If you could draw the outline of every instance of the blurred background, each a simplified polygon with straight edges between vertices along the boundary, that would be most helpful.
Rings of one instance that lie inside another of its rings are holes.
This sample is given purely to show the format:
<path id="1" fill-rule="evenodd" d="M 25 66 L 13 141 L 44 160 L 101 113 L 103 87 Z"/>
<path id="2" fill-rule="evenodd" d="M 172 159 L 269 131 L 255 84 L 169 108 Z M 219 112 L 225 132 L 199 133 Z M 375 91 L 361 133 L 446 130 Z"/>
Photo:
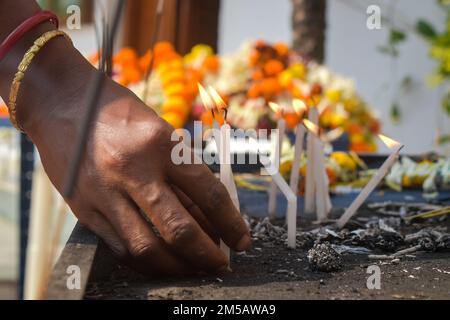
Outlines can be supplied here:
<path id="1" fill-rule="evenodd" d="M 200 119 L 207 123 L 206 115 L 196 109 L 198 102 L 195 90 L 197 80 L 217 87 L 229 103 L 232 124 L 239 127 L 263 127 L 272 120 L 259 105 L 264 100 L 277 99 L 282 105 L 288 95 L 308 99 L 302 92 L 297 92 L 294 85 L 300 83 L 314 89 L 314 84 L 321 84 L 322 95 L 335 105 L 327 118 L 321 119 L 323 126 L 331 128 L 341 125 L 346 131 L 349 149 L 362 153 L 371 152 L 386 153 L 387 149 L 372 138 L 379 131 L 406 144 L 404 152 L 408 154 L 420 154 L 434 152 L 448 157 L 450 150 L 450 104 L 448 81 L 450 73 L 450 39 L 449 2 L 444 0 L 327 0 L 165 0 L 157 48 L 152 54 L 149 49 L 153 32 L 156 0 L 135 0 L 128 1 L 116 41 L 114 78 L 142 97 L 143 77 L 152 57 L 159 72 L 153 73 L 149 81 L 149 103 L 176 127 L 187 126 L 192 119 Z M 15 298 L 18 279 L 21 272 L 19 268 L 20 234 L 19 204 L 30 199 L 31 189 L 26 191 L 20 200 L 21 138 L 10 126 L 5 108 L 0 101 L 0 298 Z M 42 7 L 58 13 L 61 25 L 71 36 L 75 45 L 95 66 L 98 62 L 99 35 L 114 6 L 112 0 L 38 0 Z M 165 62 L 179 59 L 183 64 L 184 87 L 165 87 L 165 80 L 158 79 Z M 64 244 L 76 220 L 70 214 L 65 223 L 64 234 L 59 244 Z M 170 91 L 185 90 L 184 101 L 164 99 L 171 96 Z M 270 60 L 281 61 L 282 67 L 277 71 L 277 63 L 267 64 L 266 54 L 273 55 Z M 79 13 L 81 26 L 73 28 L 73 15 Z M 298 55 L 293 62 L 286 62 L 282 55 Z M 28 151 L 24 155 L 31 162 L 39 160 Z M 256 72 L 259 63 L 265 63 L 261 73 Z M 247 114 L 239 109 L 244 105 L 251 112 Z M 32 176 L 32 169 L 28 168 L 24 175 Z M 310 60 L 319 63 L 310 66 Z"/>

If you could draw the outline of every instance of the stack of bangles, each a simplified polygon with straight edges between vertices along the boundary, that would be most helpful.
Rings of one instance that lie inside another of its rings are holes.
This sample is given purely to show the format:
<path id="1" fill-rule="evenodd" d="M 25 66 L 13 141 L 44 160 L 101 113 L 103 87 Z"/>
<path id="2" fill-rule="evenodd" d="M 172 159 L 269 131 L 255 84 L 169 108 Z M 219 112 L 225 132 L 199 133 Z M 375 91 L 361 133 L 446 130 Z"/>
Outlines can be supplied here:
<path id="1" fill-rule="evenodd" d="M 35 40 L 33 45 L 27 50 L 20 63 L 11 85 L 9 99 L 8 108 L 11 122 L 15 128 L 22 132 L 24 132 L 23 128 L 18 124 L 17 117 L 17 99 L 21 83 L 27 70 L 36 54 L 52 39 L 59 36 L 64 36 L 70 43 L 71 41 L 67 34 L 59 30 L 52 30 L 45 33 Z M 40 11 L 23 22 L 12 32 L 8 36 L 0 45 L 0 61 L 5 57 L 8 52 L 14 45 L 19 40 L 28 32 L 42 23 L 50 21 L 58 28 L 58 20 L 55 14 L 48 11 Z"/>

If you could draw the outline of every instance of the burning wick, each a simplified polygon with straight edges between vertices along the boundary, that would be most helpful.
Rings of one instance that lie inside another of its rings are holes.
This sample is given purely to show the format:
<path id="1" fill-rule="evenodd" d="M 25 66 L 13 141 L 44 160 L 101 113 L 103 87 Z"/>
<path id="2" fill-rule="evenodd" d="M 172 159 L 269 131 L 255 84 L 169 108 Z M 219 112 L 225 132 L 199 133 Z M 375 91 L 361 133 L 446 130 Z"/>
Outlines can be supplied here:
<path id="1" fill-rule="evenodd" d="M 227 117 L 228 107 L 222 98 L 215 89 L 211 86 L 209 86 L 208 88 L 211 96 L 215 103 L 216 107 L 219 112 L 223 112 L 224 121 L 225 125 L 227 123 L 226 121 Z"/>
<path id="2" fill-rule="evenodd" d="M 390 155 L 376 173 L 370 180 L 353 202 L 348 208 L 338 221 L 337 224 L 339 228 L 343 228 L 346 224 L 357 212 L 359 208 L 373 191 L 385 176 L 393 165 L 398 159 L 400 150 L 405 146 L 399 142 L 381 134 L 378 134 L 379 137 L 383 142 L 388 147 L 393 150 L 392 154 Z"/>
<path id="3" fill-rule="evenodd" d="M 273 102 L 269 102 L 269 107 L 274 113 L 277 119 L 277 129 L 278 135 L 275 144 L 274 149 L 271 156 L 272 162 L 277 170 L 279 169 L 279 165 L 281 153 L 282 143 L 284 138 L 285 132 L 286 123 L 283 117 L 283 108 L 277 104 Z M 275 219 L 277 202 L 277 196 L 278 190 L 277 185 L 272 177 L 269 190 L 268 211 L 269 215 L 271 219 Z"/>

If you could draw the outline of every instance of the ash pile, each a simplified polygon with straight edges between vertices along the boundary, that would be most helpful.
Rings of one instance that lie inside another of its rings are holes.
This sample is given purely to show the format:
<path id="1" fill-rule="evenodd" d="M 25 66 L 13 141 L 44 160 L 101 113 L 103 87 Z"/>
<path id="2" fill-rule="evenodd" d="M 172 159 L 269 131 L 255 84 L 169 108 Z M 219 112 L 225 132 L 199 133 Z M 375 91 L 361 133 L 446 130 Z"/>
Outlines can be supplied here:
<path id="1" fill-rule="evenodd" d="M 342 268 L 342 262 L 340 258 L 341 254 L 361 254 L 376 260 L 391 260 L 394 264 L 402 258 L 414 258 L 416 254 L 423 252 L 435 252 L 450 251 L 450 234 L 448 229 L 450 208 L 427 204 L 395 203 L 390 202 L 368 205 L 373 214 L 357 217 L 349 222 L 345 228 L 339 230 L 333 220 L 310 230 L 297 229 L 296 249 L 308 251 L 307 257 L 312 269 L 327 272 L 338 270 Z M 246 217 L 254 239 L 279 245 L 287 245 L 287 234 L 286 227 L 270 223 L 269 218 L 259 219 Z"/>

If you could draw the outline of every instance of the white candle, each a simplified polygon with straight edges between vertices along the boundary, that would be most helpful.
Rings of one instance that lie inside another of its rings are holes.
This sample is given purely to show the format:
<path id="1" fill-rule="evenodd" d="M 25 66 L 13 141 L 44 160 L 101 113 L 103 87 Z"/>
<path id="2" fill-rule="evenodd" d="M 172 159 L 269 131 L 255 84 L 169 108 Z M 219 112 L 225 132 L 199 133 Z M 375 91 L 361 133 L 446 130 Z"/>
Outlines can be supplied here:
<path id="1" fill-rule="evenodd" d="M 294 99 L 292 103 L 294 110 L 299 117 L 298 123 L 296 127 L 296 132 L 294 152 L 294 157 L 291 171 L 290 180 L 290 187 L 296 195 L 298 193 L 299 173 L 301 157 L 303 150 L 303 146 L 305 131 L 304 127 L 301 120 L 304 113 L 307 109 L 306 105 L 303 101 L 298 99 Z"/>
<path id="2" fill-rule="evenodd" d="M 240 211 L 240 206 L 236 187 L 231 166 L 231 129 L 228 124 L 224 124 L 220 130 L 221 134 L 220 143 L 220 152 L 219 152 L 221 160 L 220 165 L 220 179 L 227 189 L 229 193 L 231 199 L 237 210 Z"/>
<path id="3" fill-rule="evenodd" d="M 284 195 L 287 201 L 287 217 L 288 239 L 288 246 L 291 248 L 295 248 L 296 244 L 296 233 L 297 211 L 297 197 L 290 187 L 286 182 L 278 171 L 273 175 L 272 174 L 272 179 Z"/>
<path id="4" fill-rule="evenodd" d="M 328 217 L 328 213 L 330 212 L 332 207 L 329 192 L 329 182 L 326 170 L 324 150 L 324 145 L 320 137 L 319 127 L 315 124 L 308 120 L 304 120 L 304 124 L 308 129 L 314 148 L 313 149 L 314 166 L 312 174 L 314 175 L 315 190 L 314 197 L 317 219 L 319 221 L 325 221 Z"/>
<path id="5" fill-rule="evenodd" d="M 29 300 L 45 299 L 49 271 L 48 269 L 51 250 L 51 241 L 50 228 L 52 215 L 53 193 L 53 187 L 41 164 L 39 164 L 35 167 L 31 203 L 28 247 L 26 255 L 26 266 L 24 299 Z"/>
<path id="6" fill-rule="evenodd" d="M 303 149 L 303 142 L 305 133 L 305 129 L 300 123 L 296 128 L 296 134 L 294 154 L 293 164 L 292 165 L 290 179 L 290 187 L 293 193 L 296 195 L 298 194 L 299 175 L 301 156 Z M 288 203 L 286 214 L 286 220 L 289 227 L 289 216 L 290 208 Z"/>
<path id="7" fill-rule="evenodd" d="M 260 161 L 267 171 L 271 176 L 273 183 L 281 190 L 287 201 L 288 206 L 287 215 L 288 239 L 288 246 L 294 249 L 296 245 L 297 213 L 297 198 L 296 194 L 292 191 L 290 187 L 283 178 L 272 162 L 267 156 L 260 154 Z M 250 142 L 255 145 L 258 149 L 258 145 L 255 139 L 250 138 Z"/>
<path id="8" fill-rule="evenodd" d="M 393 165 L 398 159 L 400 150 L 403 148 L 403 145 L 385 136 L 379 135 L 379 136 L 389 147 L 393 148 L 393 152 L 386 160 L 376 173 L 365 186 L 345 212 L 340 218 L 337 223 L 338 228 L 343 228 L 346 224 L 356 213 L 359 208 L 378 185 L 388 172 Z"/>
<path id="9" fill-rule="evenodd" d="M 280 168 L 279 167 L 282 145 L 285 133 L 285 129 L 286 123 L 282 115 L 282 108 L 275 103 L 270 102 L 269 105 L 271 109 L 275 112 L 277 118 L 277 132 L 274 147 L 271 158 L 276 169 Z M 276 216 L 277 198 L 278 188 L 276 183 L 272 179 L 269 187 L 268 211 L 270 219 L 274 220 Z"/>
<path id="10" fill-rule="evenodd" d="M 219 139 L 215 139 L 218 145 L 220 164 L 220 179 L 226 188 L 235 207 L 240 212 L 240 208 L 237 190 L 235 183 L 231 166 L 231 149 L 230 151 L 231 127 L 226 123 L 220 127 Z M 209 87 L 209 93 L 214 101 L 217 111 L 220 112 L 225 111 L 225 116 L 227 107 L 225 103 L 219 94 L 213 87 Z M 225 254 L 230 258 L 230 248 L 224 244 L 222 240 L 220 242 L 220 247 Z M 226 115 L 224 119 L 226 122 Z"/>
<path id="11" fill-rule="evenodd" d="M 321 222 L 326 220 L 328 216 L 328 209 L 329 207 L 327 203 L 329 198 L 328 187 L 328 180 L 326 174 L 325 161 L 325 157 L 323 151 L 323 144 L 318 137 L 314 137 L 315 143 L 315 149 L 314 147 L 315 155 L 315 160 L 314 175 L 316 183 L 316 192 L 315 196 L 316 204 L 316 211 L 317 221 Z"/>
<path id="12" fill-rule="evenodd" d="M 303 142 L 305 133 L 305 129 L 303 125 L 300 124 L 296 126 L 296 134 L 294 152 L 294 157 L 291 171 L 290 180 L 290 186 L 293 192 L 296 194 L 298 193 L 299 174 L 300 166 L 301 156 L 303 149 Z"/>
<path id="13" fill-rule="evenodd" d="M 316 188 L 315 169 L 315 150 L 314 152 L 316 146 L 315 137 L 313 133 L 309 131 L 307 137 L 307 166 L 305 186 L 305 213 L 310 214 L 316 212 L 316 203 L 315 198 Z M 319 116 L 316 108 L 310 108 L 308 114 L 309 121 L 316 125 L 318 124 L 318 120 Z"/>

